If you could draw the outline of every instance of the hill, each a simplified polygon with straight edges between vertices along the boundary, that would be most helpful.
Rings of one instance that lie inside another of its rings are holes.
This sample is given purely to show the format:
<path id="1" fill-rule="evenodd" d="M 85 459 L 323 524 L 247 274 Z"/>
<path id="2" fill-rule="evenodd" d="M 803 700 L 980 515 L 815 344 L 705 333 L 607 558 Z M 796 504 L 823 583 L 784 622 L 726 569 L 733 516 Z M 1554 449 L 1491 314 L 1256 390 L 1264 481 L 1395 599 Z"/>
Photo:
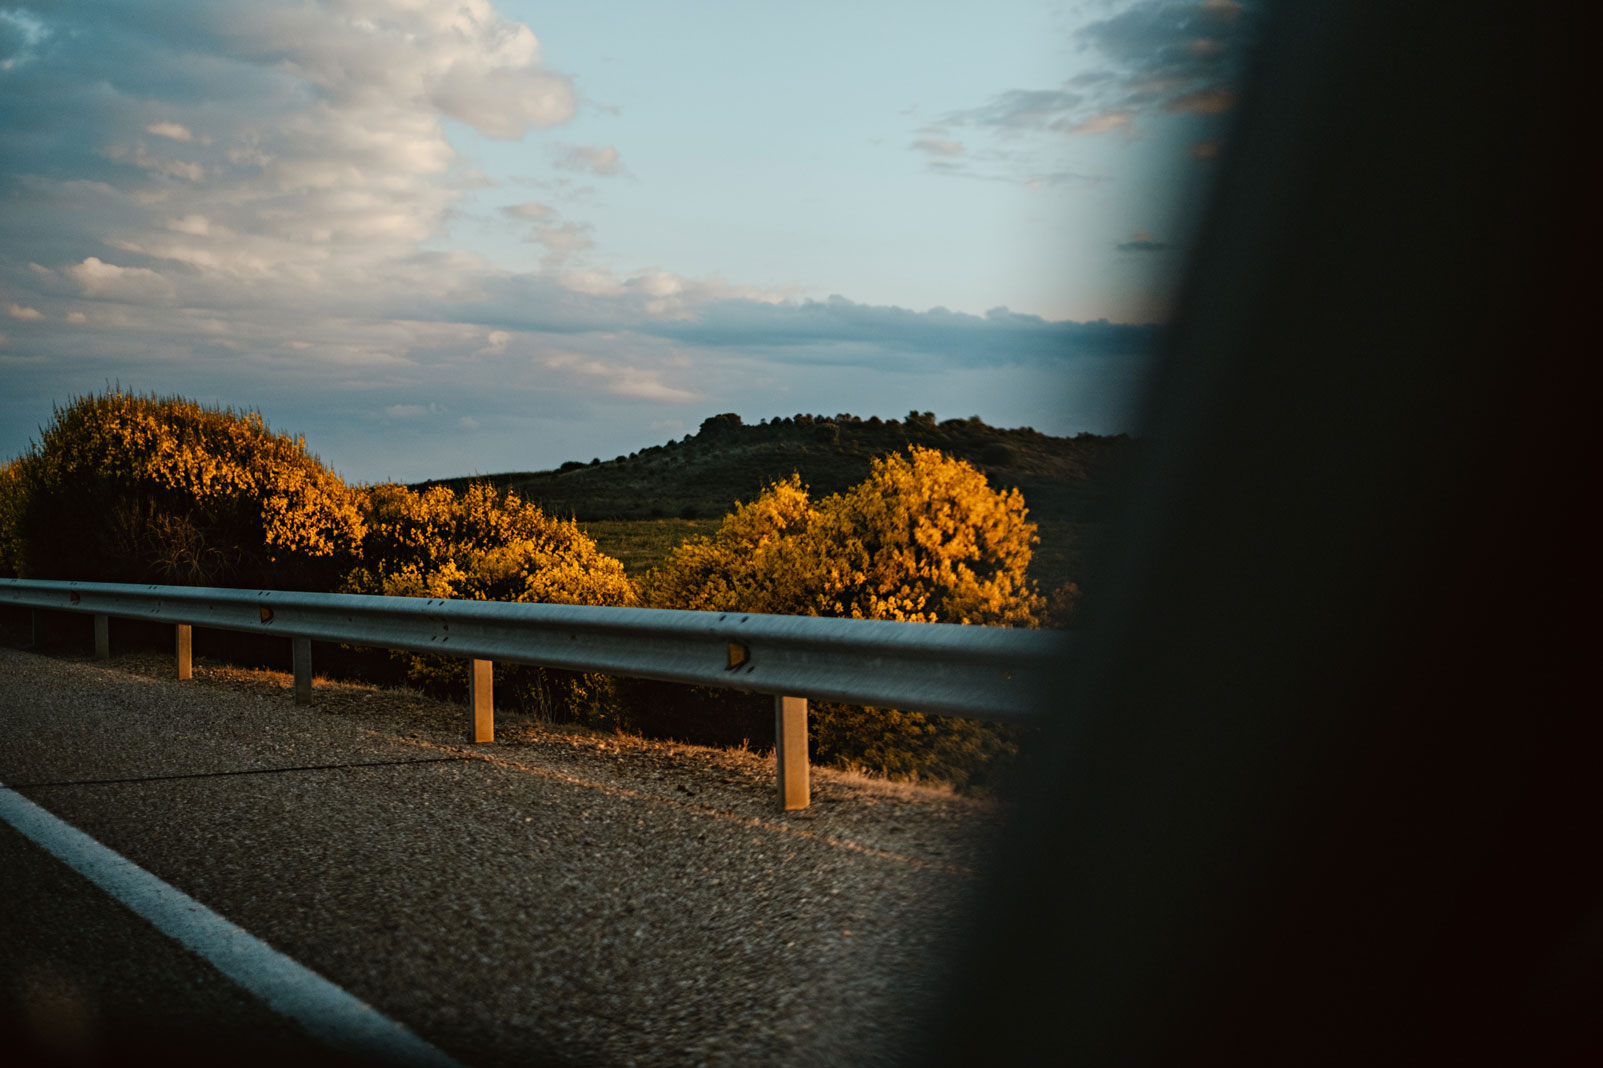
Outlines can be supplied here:
<path id="1" fill-rule="evenodd" d="M 1126 435 L 1053 437 L 1028 428 L 1000 429 L 974 418 L 937 421 L 932 413 L 911 412 L 906 420 L 861 419 L 850 415 L 795 415 L 748 425 L 732 412 L 706 418 L 696 434 L 604 461 L 571 461 L 554 470 L 444 479 L 417 484 L 414 489 L 442 483 L 458 490 L 477 480 L 514 490 L 549 513 L 583 522 L 671 518 L 715 519 L 732 510 L 737 500 L 752 500 L 769 484 L 796 472 L 816 496 L 840 492 L 868 477 L 872 459 L 916 445 L 939 449 L 975 465 L 995 489 L 1017 487 L 1024 495 L 1033 520 L 1093 524 L 1104 517 L 1114 486 L 1116 469 L 1132 443 Z"/>
<path id="2" fill-rule="evenodd" d="M 736 502 L 755 499 L 769 484 L 796 472 L 817 497 L 843 491 L 867 478 L 872 459 L 916 445 L 939 449 L 975 465 L 994 489 L 1019 488 L 1041 535 L 1029 573 L 1046 591 L 1082 579 L 1083 552 L 1107 515 L 1123 468 L 1136 443 L 1125 435 L 1054 437 L 1029 428 L 1001 429 L 974 418 L 937 421 L 932 413 L 911 412 L 906 420 L 810 415 L 775 418 L 749 426 L 732 412 L 706 418 L 696 434 L 604 461 L 565 463 L 555 470 L 453 478 L 415 484 L 414 489 L 441 483 L 459 491 L 474 481 L 487 481 L 519 493 L 551 515 L 576 518 L 602 550 L 621 559 L 630 575 L 639 578 L 686 538 L 711 533 Z"/>

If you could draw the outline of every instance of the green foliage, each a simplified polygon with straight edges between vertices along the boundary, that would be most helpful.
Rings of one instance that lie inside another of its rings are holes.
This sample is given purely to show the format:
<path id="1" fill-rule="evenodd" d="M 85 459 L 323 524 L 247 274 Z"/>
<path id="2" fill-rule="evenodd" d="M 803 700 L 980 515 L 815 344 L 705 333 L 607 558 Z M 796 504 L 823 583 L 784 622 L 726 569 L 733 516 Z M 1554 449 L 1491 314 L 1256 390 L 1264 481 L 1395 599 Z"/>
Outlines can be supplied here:
<path id="1" fill-rule="evenodd" d="M 305 448 L 304 440 L 270 432 L 259 413 L 210 408 L 179 398 L 142 397 L 115 389 L 58 407 L 40 441 L 8 469 L 3 494 L 5 550 L 18 573 L 30 576 L 87 580 L 324 589 L 355 557 L 364 530 L 353 492 Z"/>
<path id="2" fill-rule="evenodd" d="M 915 445 L 906 457 L 894 454 L 874 461 L 869 478 L 846 491 L 815 503 L 797 475 L 773 484 L 754 501 L 738 505 L 713 536 L 684 542 L 646 581 L 646 601 L 660 607 L 937 622 L 1033 626 L 1043 601 L 1026 575 L 1036 534 L 1018 491 L 995 492 L 973 466 Z"/>
<path id="3" fill-rule="evenodd" d="M 646 580 L 645 599 L 656 607 L 914 621 L 1033 626 L 1045 604 L 1026 575 L 1036 531 L 1017 491 L 997 492 L 968 464 L 915 445 L 907 456 L 891 455 L 874 461 L 869 478 L 856 486 L 815 503 L 797 476 L 773 484 L 753 502 L 740 504 L 711 537 L 686 541 Z M 816 760 L 878 769 L 892 775 L 946 779 L 961 785 L 979 783 L 1017 750 L 1010 732 L 988 724 L 905 711 L 816 704 L 810 720 L 810 745 Z"/>
<path id="4" fill-rule="evenodd" d="M 717 519 L 688 519 L 659 517 L 654 519 L 582 522 L 581 528 L 594 539 L 602 552 L 617 557 L 632 578 L 641 579 L 652 568 L 660 565 L 672 550 L 686 540 L 699 534 L 710 535 L 720 525 Z"/>
<path id="5" fill-rule="evenodd" d="M 363 563 L 347 575 L 341 589 L 348 592 L 397 596 L 623 606 L 638 604 L 638 593 L 618 560 L 602 554 L 574 522 L 554 519 L 513 493 L 474 483 L 459 495 L 440 485 L 419 493 L 392 483 L 364 488 L 362 504 L 367 533 L 362 546 Z M 497 702 L 531 711 L 545 718 L 573 720 L 599 726 L 627 725 L 609 677 L 496 663 Z M 462 659 L 396 651 L 411 683 L 432 693 L 459 694 L 466 686 Z"/>

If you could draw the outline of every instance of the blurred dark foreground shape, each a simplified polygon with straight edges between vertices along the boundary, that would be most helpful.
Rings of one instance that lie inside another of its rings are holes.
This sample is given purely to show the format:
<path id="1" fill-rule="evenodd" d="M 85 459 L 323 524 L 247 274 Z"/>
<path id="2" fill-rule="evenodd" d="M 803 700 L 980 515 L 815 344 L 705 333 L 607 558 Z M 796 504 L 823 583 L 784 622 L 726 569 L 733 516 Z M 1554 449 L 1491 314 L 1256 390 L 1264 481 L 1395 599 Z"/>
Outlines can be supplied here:
<path id="1" fill-rule="evenodd" d="M 1087 646 L 1066 672 L 1053 742 L 1035 768 L 1025 816 L 979 915 L 970 956 L 953 962 L 951 995 L 910 1064 L 1600 1064 L 1599 763 L 1595 744 L 1597 560 L 1597 340 L 1579 340 L 1595 299 L 1580 263 L 1596 255 L 1598 200 L 1580 84 L 1580 23 L 1562 10 L 1374 2 L 1282 4 L 1272 13 L 1148 402 L 1144 463 L 1091 587 L 1107 596 L 1086 606 Z"/>

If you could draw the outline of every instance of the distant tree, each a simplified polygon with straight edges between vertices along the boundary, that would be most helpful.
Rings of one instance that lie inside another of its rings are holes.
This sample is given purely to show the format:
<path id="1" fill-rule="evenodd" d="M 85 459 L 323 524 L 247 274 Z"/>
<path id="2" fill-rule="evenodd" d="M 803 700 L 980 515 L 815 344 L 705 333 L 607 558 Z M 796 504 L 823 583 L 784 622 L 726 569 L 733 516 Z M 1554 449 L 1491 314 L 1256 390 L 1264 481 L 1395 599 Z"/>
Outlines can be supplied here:
<path id="1" fill-rule="evenodd" d="M 741 427 L 742 423 L 741 417 L 735 412 L 717 414 L 707 418 L 701 424 L 697 436 L 706 439 L 722 437 Z"/>

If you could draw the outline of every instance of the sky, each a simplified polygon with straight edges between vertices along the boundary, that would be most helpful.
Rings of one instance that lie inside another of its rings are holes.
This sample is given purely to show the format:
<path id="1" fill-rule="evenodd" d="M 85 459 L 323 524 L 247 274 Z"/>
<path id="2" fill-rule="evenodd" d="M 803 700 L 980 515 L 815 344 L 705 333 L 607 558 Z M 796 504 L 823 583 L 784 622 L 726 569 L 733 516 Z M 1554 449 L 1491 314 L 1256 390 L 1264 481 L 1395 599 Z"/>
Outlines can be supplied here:
<path id="1" fill-rule="evenodd" d="M 1260 22 L 1260 0 L 1017 1 L 754 4 L 747 0 L 601 0 L 559 5 L 517 0 L 88 0 L 0 3 L 0 460 L 25 452 L 59 404 L 112 386 L 262 412 L 272 429 L 296 435 L 347 480 L 367 482 L 552 468 L 567 460 L 613 457 L 695 431 L 707 416 L 732 410 L 748 422 L 800 413 L 904 416 L 910 409 L 1057 434 L 1125 432 L 1234 111 L 1236 79 Z"/>

